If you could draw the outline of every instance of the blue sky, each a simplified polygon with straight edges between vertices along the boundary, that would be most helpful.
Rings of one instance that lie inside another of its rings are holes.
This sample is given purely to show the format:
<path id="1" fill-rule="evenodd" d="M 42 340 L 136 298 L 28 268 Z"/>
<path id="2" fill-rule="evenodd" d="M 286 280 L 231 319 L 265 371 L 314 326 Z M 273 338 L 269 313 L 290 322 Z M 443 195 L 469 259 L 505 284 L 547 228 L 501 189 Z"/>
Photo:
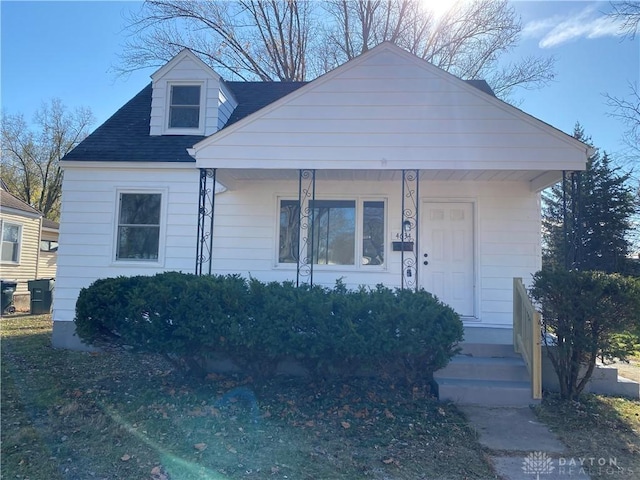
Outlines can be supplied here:
<path id="1" fill-rule="evenodd" d="M 59 98 L 70 108 L 87 106 L 92 109 L 99 125 L 148 83 L 152 69 L 137 72 L 125 78 L 116 76 L 112 70 L 125 39 L 123 30 L 125 12 L 141 7 L 137 2 L 61 1 L 38 2 L 1 0 L 0 4 L 1 26 L 1 106 L 8 113 L 22 113 L 28 121 L 43 101 Z M 557 79 L 550 85 L 539 90 L 521 91 L 516 94 L 524 111 L 568 133 L 572 132 L 576 121 L 580 121 L 597 146 L 621 157 L 624 147 L 620 139 L 624 128 L 620 121 L 609 116 L 610 109 L 605 105 L 604 93 L 621 97 L 628 95 L 628 83 L 640 81 L 640 41 L 620 38 L 616 25 L 603 15 L 612 7 L 606 2 L 562 1 L 515 1 L 514 6 L 522 18 L 524 28 L 520 45 L 513 54 L 514 58 L 530 54 L 557 56 Z"/>

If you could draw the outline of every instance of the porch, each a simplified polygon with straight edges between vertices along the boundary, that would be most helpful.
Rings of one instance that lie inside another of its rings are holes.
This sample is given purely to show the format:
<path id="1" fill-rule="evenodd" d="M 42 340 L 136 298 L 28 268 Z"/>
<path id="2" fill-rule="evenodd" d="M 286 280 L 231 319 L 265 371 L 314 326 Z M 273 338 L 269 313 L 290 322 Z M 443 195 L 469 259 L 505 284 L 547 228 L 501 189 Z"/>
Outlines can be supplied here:
<path id="1" fill-rule="evenodd" d="M 440 170 L 418 169 L 389 170 L 263 169 L 200 169 L 196 274 L 249 272 L 258 279 L 269 281 L 292 281 L 297 284 L 333 286 L 338 278 L 351 288 L 381 284 L 393 288 L 427 290 L 452 307 L 470 325 L 511 328 L 512 276 L 527 277 L 539 269 L 540 219 L 538 182 L 561 178 L 562 172 L 502 170 Z M 350 231 L 341 232 L 346 240 L 333 240 L 328 232 L 340 219 L 349 224 Z"/>

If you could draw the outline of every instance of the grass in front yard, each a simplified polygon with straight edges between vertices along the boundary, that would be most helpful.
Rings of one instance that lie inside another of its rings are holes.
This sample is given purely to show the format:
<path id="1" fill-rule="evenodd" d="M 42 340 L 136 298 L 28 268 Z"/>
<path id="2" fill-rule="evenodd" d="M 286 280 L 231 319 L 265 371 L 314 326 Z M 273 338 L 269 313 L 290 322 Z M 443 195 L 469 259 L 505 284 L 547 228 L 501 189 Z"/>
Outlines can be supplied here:
<path id="1" fill-rule="evenodd" d="M 579 462 L 579 459 L 585 459 L 585 470 L 593 478 L 640 478 L 640 401 L 598 395 L 584 394 L 579 401 L 571 402 L 562 401 L 556 396 L 547 396 L 537 410 L 538 417 L 556 433 L 568 449 L 567 459 L 572 458 Z M 610 458 L 614 461 L 618 468 L 610 468 Z M 597 464 L 606 462 L 604 466 Z"/>
<path id="2" fill-rule="evenodd" d="M 1 319 L 2 347 L 2 477 L 24 479 L 153 479 L 157 480 L 226 479 L 489 479 L 495 477 L 474 434 L 454 405 L 437 403 L 428 397 L 426 388 L 362 379 L 336 383 L 314 384 L 300 378 L 277 378 L 265 383 L 248 378 L 212 375 L 204 382 L 182 377 L 156 356 L 121 352 L 87 353 L 56 350 L 50 347 L 51 323 L 49 316 L 12 316 Z"/>

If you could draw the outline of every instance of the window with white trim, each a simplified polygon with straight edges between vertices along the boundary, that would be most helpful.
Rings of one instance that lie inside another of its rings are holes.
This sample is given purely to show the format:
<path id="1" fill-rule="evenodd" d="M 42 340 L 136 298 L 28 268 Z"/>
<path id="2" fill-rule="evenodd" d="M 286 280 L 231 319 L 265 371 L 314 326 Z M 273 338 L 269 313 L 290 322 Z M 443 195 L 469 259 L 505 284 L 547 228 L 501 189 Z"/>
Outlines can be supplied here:
<path id="1" fill-rule="evenodd" d="M 168 127 L 171 129 L 195 129 L 200 128 L 200 121 L 201 85 L 170 85 L 170 98 Z"/>
<path id="2" fill-rule="evenodd" d="M 22 233 L 22 225 L 3 221 L 1 224 L 1 231 L 0 258 L 3 263 L 19 263 Z"/>
<path id="3" fill-rule="evenodd" d="M 309 201 L 309 214 L 308 221 L 310 226 L 313 218 L 313 229 L 307 241 L 313 241 L 312 250 L 312 262 L 317 265 L 358 265 L 367 266 L 384 264 L 385 254 L 385 202 L 381 200 L 317 200 Z M 300 222 L 298 201 L 280 199 L 278 263 L 297 263 L 298 250 L 299 226 Z"/>
<path id="4" fill-rule="evenodd" d="M 117 232 L 116 260 L 139 261 L 159 261 L 160 227 L 162 204 L 162 193 L 127 193 L 121 192 L 119 196 L 119 210 Z"/>

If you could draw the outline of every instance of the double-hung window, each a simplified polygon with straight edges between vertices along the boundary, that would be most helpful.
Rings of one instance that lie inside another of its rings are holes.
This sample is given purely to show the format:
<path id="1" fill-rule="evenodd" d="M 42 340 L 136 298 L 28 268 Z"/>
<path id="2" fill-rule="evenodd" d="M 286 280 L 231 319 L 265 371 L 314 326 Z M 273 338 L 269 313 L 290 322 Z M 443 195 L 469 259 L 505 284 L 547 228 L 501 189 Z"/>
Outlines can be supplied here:
<path id="1" fill-rule="evenodd" d="M 117 234 L 116 260 L 145 261 L 158 261 L 160 244 L 160 228 L 162 204 L 162 193 L 119 193 L 119 210 Z"/>
<path id="2" fill-rule="evenodd" d="M 8 223 L 3 221 L 1 224 L 1 246 L 0 244 L 1 260 L 4 263 L 19 263 L 20 259 L 20 251 L 22 231 L 22 226 L 19 224 Z"/>
<path id="3" fill-rule="evenodd" d="M 306 254 L 315 265 L 367 266 L 384 264 L 385 252 L 384 232 L 385 226 L 385 202 L 381 200 L 376 201 L 340 200 L 314 200 L 309 202 L 303 220 L 303 230 L 307 236 Z M 280 204 L 280 212 L 278 258 L 279 263 L 296 263 L 299 252 L 300 216 L 298 201 L 281 199 Z"/>
<path id="4" fill-rule="evenodd" d="M 200 127 L 200 115 L 201 85 L 170 85 L 170 92 L 169 119 L 168 127 L 172 129 L 196 129 Z"/>

